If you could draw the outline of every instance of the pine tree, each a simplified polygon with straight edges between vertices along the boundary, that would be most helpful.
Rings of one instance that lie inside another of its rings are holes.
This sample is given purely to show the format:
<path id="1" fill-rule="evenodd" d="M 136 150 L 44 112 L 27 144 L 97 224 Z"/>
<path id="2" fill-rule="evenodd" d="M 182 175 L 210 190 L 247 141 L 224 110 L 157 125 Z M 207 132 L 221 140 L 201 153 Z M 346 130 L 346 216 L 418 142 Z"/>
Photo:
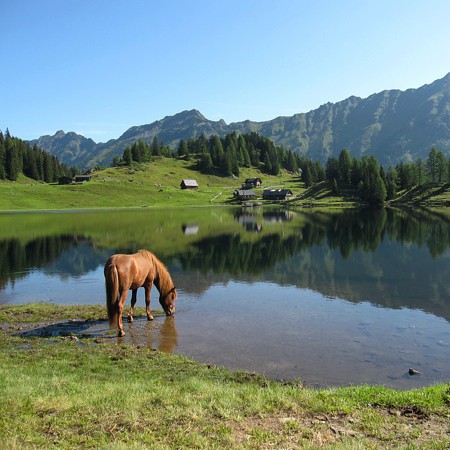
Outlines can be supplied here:
<path id="1" fill-rule="evenodd" d="M 212 135 L 209 142 L 209 150 L 213 164 L 217 167 L 222 167 L 222 166 L 224 159 L 224 152 L 222 143 L 220 139 L 217 135 Z"/>
<path id="2" fill-rule="evenodd" d="M 331 184 L 331 188 L 332 192 L 336 195 L 340 193 L 339 192 L 337 181 L 334 177 Z"/>
<path id="3" fill-rule="evenodd" d="M 313 173 L 315 177 L 315 181 L 317 182 L 324 181 L 326 178 L 325 169 L 322 164 L 318 161 L 314 161 L 312 165 Z"/>
<path id="4" fill-rule="evenodd" d="M 54 172 L 53 161 L 51 157 L 48 153 L 44 152 L 44 180 L 47 184 L 54 181 Z"/>
<path id="5" fill-rule="evenodd" d="M 133 158 L 131 150 L 129 147 L 126 147 L 123 154 L 122 158 L 125 164 L 126 165 L 131 166 L 133 161 Z"/>
<path id="6" fill-rule="evenodd" d="M 444 153 L 440 150 L 438 150 L 436 154 L 436 170 L 437 182 L 441 183 L 444 182 L 447 178 L 447 162 Z"/>
<path id="7" fill-rule="evenodd" d="M 362 165 L 360 161 L 357 157 L 354 157 L 352 161 L 351 176 L 351 184 L 356 187 L 360 185 L 359 184 L 362 179 Z"/>
<path id="8" fill-rule="evenodd" d="M 417 183 L 419 186 L 424 184 L 426 180 L 426 165 L 423 159 L 419 157 L 415 164 L 416 166 L 416 171 L 415 169 L 416 175 L 416 179 Z"/>
<path id="9" fill-rule="evenodd" d="M 242 166 L 246 167 L 250 167 L 251 163 L 249 154 L 247 149 L 247 145 L 245 139 L 243 135 L 239 135 L 238 140 L 238 154 L 239 162 Z"/>
<path id="10" fill-rule="evenodd" d="M 434 148 L 432 148 L 429 153 L 426 164 L 429 177 L 432 182 L 436 182 L 438 177 L 437 166 L 437 150 Z"/>
<path id="11" fill-rule="evenodd" d="M 2 132 L 0 130 L 0 179 L 4 179 L 6 178 L 5 165 L 5 153 L 6 153 L 4 137 Z"/>
<path id="12" fill-rule="evenodd" d="M 199 138 L 197 140 L 197 149 L 198 153 L 204 153 L 208 152 L 208 142 L 204 135 L 205 134 L 201 134 Z"/>
<path id="13" fill-rule="evenodd" d="M 177 156 L 181 158 L 187 156 L 189 153 L 187 145 L 185 140 L 183 139 L 182 138 L 179 142 L 178 148 L 177 151 Z"/>
<path id="14" fill-rule="evenodd" d="M 302 170 L 302 179 L 305 184 L 306 187 L 309 187 L 313 185 L 314 183 L 313 177 L 311 171 L 311 165 L 307 163 Z"/>
<path id="15" fill-rule="evenodd" d="M 19 153 L 15 140 L 11 136 L 7 130 L 5 142 L 5 170 L 7 178 L 12 181 L 16 181 L 20 172 L 22 171 L 22 157 Z"/>
<path id="16" fill-rule="evenodd" d="M 226 165 L 225 163 L 226 168 L 225 170 L 228 176 L 233 174 L 237 176 L 239 175 L 239 163 L 238 163 L 236 147 L 233 139 L 225 139 L 225 150 L 224 150 L 226 161 Z"/>
<path id="17" fill-rule="evenodd" d="M 154 136 L 150 149 L 152 157 L 153 156 L 161 156 L 161 149 L 158 141 L 157 136 Z"/>
<path id="18" fill-rule="evenodd" d="M 207 153 L 202 153 L 200 156 L 199 164 L 199 168 L 202 173 L 208 174 L 212 172 L 213 167 L 213 163 L 210 154 L 206 152 Z"/>
<path id="19" fill-rule="evenodd" d="M 344 149 L 342 149 L 339 156 L 339 165 L 341 181 L 345 183 L 350 183 L 351 179 L 352 162 L 348 150 Z"/>
<path id="20" fill-rule="evenodd" d="M 388 171 L 386 175 L 386 179 L 385 183 L 386 187 L 386 197 L 389 201 L 390 200 L 394 198 L 397 192 L 398 186 L 398 175 L 396 171 L 393 167 L 389 167 Z"/>
<path id="21" fill-rule="evenodd" d="M 287 155 L 287 160 L 286 169 L 294 173 L 298 171 L 298 167 L 296 159 L 294 154 L 292 153 L 294 152 L 289 151 Z"/>
<path id="22" fill-rule="evenodd" d="M 362 164 L 362 180 L 363 186 L 360 193 L 362 199 L 371 204 L 382 204 L 386 198 L 386 187 L 380 175 L 380 167 L 375 157 L 371 156 L 372 157 L 363 157 Z"/>
<path id="23" fill-rule="evenodd" d="M 264 154 L 263 159 L 264 157 L 263 163 L 265 168 L 265 172 L 269 174 L 272 173 L 272 162 L 269 154 L 268 151 L 265 151 Z"/>
<path id="24" fill-rule="evenodd" d="M 326 179 L 332 183 L 333 179 L 340 180 L 341 178 L 339 160 L 335 157 L 329 157 L 326 163 L 326 167 L 325 169 L 326 175 Z"/>
<path id="25" fill-rule="evenodd" d="M 38 152 L 37 147 L 35 143 L 33 149 L 28 148 L 24 155 L 23 166 L 24 175 L 30 178 L 37 180 L 39 177 L 36 161 L 36 156 Z"/>

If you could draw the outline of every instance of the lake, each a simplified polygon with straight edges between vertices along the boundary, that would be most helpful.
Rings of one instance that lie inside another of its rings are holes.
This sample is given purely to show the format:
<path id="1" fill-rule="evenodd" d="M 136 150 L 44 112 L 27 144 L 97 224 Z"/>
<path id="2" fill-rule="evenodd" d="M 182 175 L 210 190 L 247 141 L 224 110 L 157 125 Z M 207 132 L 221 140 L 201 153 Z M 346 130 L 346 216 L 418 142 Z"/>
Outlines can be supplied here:
<path id="1" fill-rule="evenodd" d="M 178 289 L 177 311 L 174 317 L 157 316 L 151 323 L 139 317 L 133 324 L 125 324 L 126 338 L 112 337 L 106 323 L 92 327 L 91 334 L 108 337 L 113 342 L 126 342 L 187 356 L 206 363 L 265 374 L 273 379 L 300 380 L 311 386 L 337 386 L 366 383 L 408 389 L 450 380 L 450 216 L 449 211 L 374 209 L 321 212 L 307 209 L 229 208 L 152 209 L 43 213 L 0 213 L 0 305 L 34 302 L 52 302 L 56 304 L 105 304 L 103 265 L 110 254 L 133 252 L 141 248 L 152 250 L 167 266 Z M 155 288 L 152 292 L 152 308 L 161 309 Z M 144 306 L 144 291 L 138 290 L 138 306 Z M 409 368 L 421 371 L 421 375 L 409 376 Z"/>

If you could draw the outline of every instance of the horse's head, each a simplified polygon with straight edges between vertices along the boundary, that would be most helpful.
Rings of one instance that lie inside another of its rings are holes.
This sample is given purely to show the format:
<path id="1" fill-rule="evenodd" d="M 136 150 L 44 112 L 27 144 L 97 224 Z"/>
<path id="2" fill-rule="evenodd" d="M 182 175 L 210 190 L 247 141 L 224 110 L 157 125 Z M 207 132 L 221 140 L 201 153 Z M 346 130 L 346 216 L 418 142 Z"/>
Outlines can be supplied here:
<path id="1" fill-rule="evenodd" d="M 175 312 L 175 301 L 177 297 L 177 294 L 175 286 L 167 293 L 165 294 L 160 294 L 159 301 L 165 312 L 167 316 L 173 315 Z"/>

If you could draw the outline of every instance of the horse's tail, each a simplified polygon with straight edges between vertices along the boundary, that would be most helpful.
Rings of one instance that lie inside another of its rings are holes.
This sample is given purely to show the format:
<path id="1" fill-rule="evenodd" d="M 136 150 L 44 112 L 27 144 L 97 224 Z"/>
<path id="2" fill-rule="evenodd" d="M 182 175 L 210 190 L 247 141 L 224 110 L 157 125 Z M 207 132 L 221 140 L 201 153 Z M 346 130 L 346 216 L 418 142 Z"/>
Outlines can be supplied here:
<path id="1" fill-rule="evenodd" d="M 105 266 L 104 275 L 105 275 L 106 301 L 108 317 L 110 327 L 117 326 L 118 322 L 118 303 L 119 285 L 118 272 L 115 264 L 111 263 Z"/>

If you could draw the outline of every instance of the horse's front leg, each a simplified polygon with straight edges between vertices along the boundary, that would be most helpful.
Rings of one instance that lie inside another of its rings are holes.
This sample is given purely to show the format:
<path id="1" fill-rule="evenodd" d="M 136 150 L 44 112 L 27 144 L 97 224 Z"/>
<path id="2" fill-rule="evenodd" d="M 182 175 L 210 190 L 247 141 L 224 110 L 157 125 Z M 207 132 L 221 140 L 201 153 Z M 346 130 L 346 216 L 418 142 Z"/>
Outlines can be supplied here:
<path id="1" fill-rule="evenodd" d="M 147 320 L 149 320 L 149 321 L 154 319 L 153 315 L 151 314 L 150 307 L 150 294 L 152 286 L 152 282 L 151 282 L 144 285 L 145 293 L 146 312 L 147 316 Z"/>
<path id="2" fill-rule="evenodd" d="M 130 308 L 128 316 L 128 322 L 133 322 L 134 320 L 133 315 L 134 317 L 134 307 L 136 303 L 137 299 L 137 289 L 132 289 L 131 307 Z"/>
<path id="3" fill-rule="evenodd" d="M 118 304 L 118 336 L 121 337 L 125 335 L 125 334 L 122 321 L 122 316 L 124 304 L 126 300 L 128 293 L 128 289 L 124 289 L 120 294 L 120 296 Z"/>

